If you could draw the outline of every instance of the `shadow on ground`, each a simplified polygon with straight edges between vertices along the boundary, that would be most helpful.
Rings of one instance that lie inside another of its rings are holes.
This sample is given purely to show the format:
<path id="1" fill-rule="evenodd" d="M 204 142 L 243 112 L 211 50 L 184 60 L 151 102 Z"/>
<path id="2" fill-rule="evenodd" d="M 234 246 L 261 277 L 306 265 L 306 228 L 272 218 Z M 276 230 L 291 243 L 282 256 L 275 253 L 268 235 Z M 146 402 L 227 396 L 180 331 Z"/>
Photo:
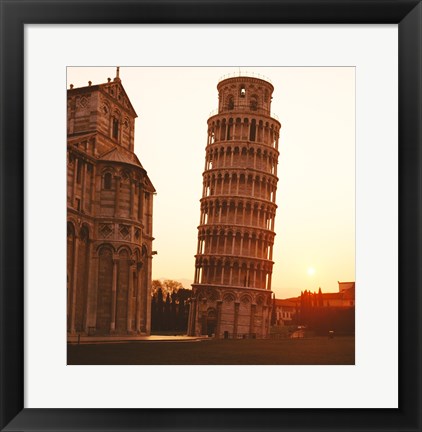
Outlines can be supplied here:
<path id="1" fill-rule="evenodd" d="M 268 340 L 214 340 L 173 342 L 167 341 L 138 341 L 107 344 L 68 344 L 67 351 L 67 365 L 74 365 L 353 365 L 355 361 L 355 337 L 338 337 L 331 339 L 324 337 L 316 338 Z"/>

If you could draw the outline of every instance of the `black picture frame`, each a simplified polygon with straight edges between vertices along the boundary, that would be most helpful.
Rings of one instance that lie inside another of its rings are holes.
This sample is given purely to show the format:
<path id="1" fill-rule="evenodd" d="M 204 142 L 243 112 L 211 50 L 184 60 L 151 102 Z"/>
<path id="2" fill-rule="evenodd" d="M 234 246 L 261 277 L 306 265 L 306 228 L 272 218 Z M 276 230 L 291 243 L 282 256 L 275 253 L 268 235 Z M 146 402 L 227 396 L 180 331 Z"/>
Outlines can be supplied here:
<path id="1" fill-rule="evenodd" d="M 421 168 L 421 120 L 422 6 L 418 0 L 310 0 L 188 1 L 184 0 L 78 1 L 0 0 L 1 26 L 1 148 L 1 213 L 0 305 L 1 311 L 0 427 L 3 431 L 189 431 L 290 431 L 320 431 L 325 430 L 358 431 L 421 431 L 421 351 L 422 347 L 421 314 L 422 175 Z M 349 23 L 374 24 L 397 23 L 399 31 L 399 355 L 399 409 L 184 409 L 24 409 L 24 120 L 24 24 L 43 24 L 88 23 L 183 23 L 187 24 L 228 23 L 313 23 L 336 24 Z"/>

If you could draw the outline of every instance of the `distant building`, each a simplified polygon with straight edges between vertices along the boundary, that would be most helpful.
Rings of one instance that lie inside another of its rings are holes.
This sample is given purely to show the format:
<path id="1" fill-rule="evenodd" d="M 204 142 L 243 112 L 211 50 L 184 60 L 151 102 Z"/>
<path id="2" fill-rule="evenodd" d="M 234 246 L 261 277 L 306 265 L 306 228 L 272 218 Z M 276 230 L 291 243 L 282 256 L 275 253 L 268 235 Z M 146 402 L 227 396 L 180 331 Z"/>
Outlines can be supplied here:
<path id="1" fill-rule="evenodd" d="M 355 318 L 355 282 L 339 282 L 339 292 L 331 293 L 323 293 L 321 288 L 316 292 L 305 291 L 301 294 L 300 301 L 300 323 L 307 325 L 317 331 L 322 332 L 329 330 L 329 329 L 349 334 L 354 332 Z"/>
<path id="2" fill-rule="evenodd" d="M 275 325 L 281 326 L 286 325 L 291 325 L 296 323 L 299 315 L 300 309 L 300 297 L 294 297 L 296 298 L 284 299 L 275 299 L 275 303 L 276 319 Z"/>
<path id="3" fill-rule="evenodd" d="M 301 293 L 301 296 L 287 299 L 275 299 L 275 325 L 281 326 L 285 325 L 302 324 L 312 324 L 318 327 L 322 322 L 326 322 L 328 326 L 337 323 L 341 323 L 342 328 L 350 328 L 354 322 L 355 294 L 355 282 L 338 282 L 339 286 L 339 292 L 327 293 L 323 293 L 321 288 L 316 292 L 305 291 Z"/>
<path id="4" fill-rule="evenodd" d="M 122 85 L 117 68 L 117 74 L 113 81 L 109 79 L 107 83 L 77 88 L 70 87 L 67 93 L 67 330 L 70 335 L 78 333 L 90 335 L 135 334 L 150 334 L 152 240 L 153 197 L 155 190 L 146 172 L 134 152 L 134 126 L 137 115 Z"/>
<path id="5" fill-rule="evenodd" d="M 354 291 L 355 287 L 355 282 L 342 282 L 338 281 L 339 288 L 339 292 L 341 292 L 345 290 L 353 289 Z"/>

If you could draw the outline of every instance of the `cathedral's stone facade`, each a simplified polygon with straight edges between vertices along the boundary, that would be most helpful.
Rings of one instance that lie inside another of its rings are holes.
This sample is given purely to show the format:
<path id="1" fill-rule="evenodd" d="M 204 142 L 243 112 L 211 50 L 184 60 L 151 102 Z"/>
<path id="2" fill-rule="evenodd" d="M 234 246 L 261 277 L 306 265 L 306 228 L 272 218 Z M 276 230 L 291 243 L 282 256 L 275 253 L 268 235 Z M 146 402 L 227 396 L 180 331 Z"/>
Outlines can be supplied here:
<path id="1" fill-rule="evenodd" d="M 76 88 L 71 87 L 67 93 L 67 334 L 107 335 L 150 334 L 150 312 L 152 249 L 152 223 L 154 187 L 134 152 L 134 126 L 137 115 L 123 87 L 117 70 L 117 77 L 103 84 Z"/>
<path id="2" fill-rule="evenodd" d="M 280 123 L 271 116 L 271 101 L 274 88 L 269 82 L 254 77 L 236 77 L 222 80 L 218 83 L 219 104 L 218 113 L 208 118 L 208 136 L 205 166 L 203 177 L 203 189 L 193 291 L 188 328 L 189 335 L 213 334 L 217 337 L 251 337 L 264 338 L 268 336 L 271 314 L 271 278 L 273 265 L 272 254 L 275 234 L 274 225 L 276 210 L 277 168 L 279 152 L 278 147 Z"/>

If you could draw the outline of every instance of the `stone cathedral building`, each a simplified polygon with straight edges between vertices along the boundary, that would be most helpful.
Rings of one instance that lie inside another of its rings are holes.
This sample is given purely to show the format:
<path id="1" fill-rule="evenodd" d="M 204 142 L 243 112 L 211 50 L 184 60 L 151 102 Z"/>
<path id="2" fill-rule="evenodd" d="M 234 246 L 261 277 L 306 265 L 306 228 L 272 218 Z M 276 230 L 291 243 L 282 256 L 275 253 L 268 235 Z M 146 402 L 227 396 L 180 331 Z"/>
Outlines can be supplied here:
<path id="1" fill-rule="evenodd" d="M 189 335 L 213 334 L 217 337 L 249 337 L 266 338 L 269 331 L 272 304 L 271 299 L 272 251 L 275 237 L 274 228 L 276 205 L 278 150 L 280 123 L 271 116 L 271 101 L 274 88 L 269 82 L 253 77 L 240 76 L 223 80 L 218 83 L 219 106 L 217 114 L 208 118 L 208 138 L 206 148 L 205 168 L 203 174 L 203 193 L 200 206 L 201 210 L 192 299 L 188 327 Z"/>
<path id="2" fill-rule="evenodd" d="M 146 172 L 134 152 L 134 126 L 137 115 L 122 85 L 118 67 L 115 79 L 102 84 L 76 88 L 71 85 L 67 93 L 67 334 L 106 335 L 150 334 L 150 312 L 152 245 L 152 221 L 154 188 Z"/>

